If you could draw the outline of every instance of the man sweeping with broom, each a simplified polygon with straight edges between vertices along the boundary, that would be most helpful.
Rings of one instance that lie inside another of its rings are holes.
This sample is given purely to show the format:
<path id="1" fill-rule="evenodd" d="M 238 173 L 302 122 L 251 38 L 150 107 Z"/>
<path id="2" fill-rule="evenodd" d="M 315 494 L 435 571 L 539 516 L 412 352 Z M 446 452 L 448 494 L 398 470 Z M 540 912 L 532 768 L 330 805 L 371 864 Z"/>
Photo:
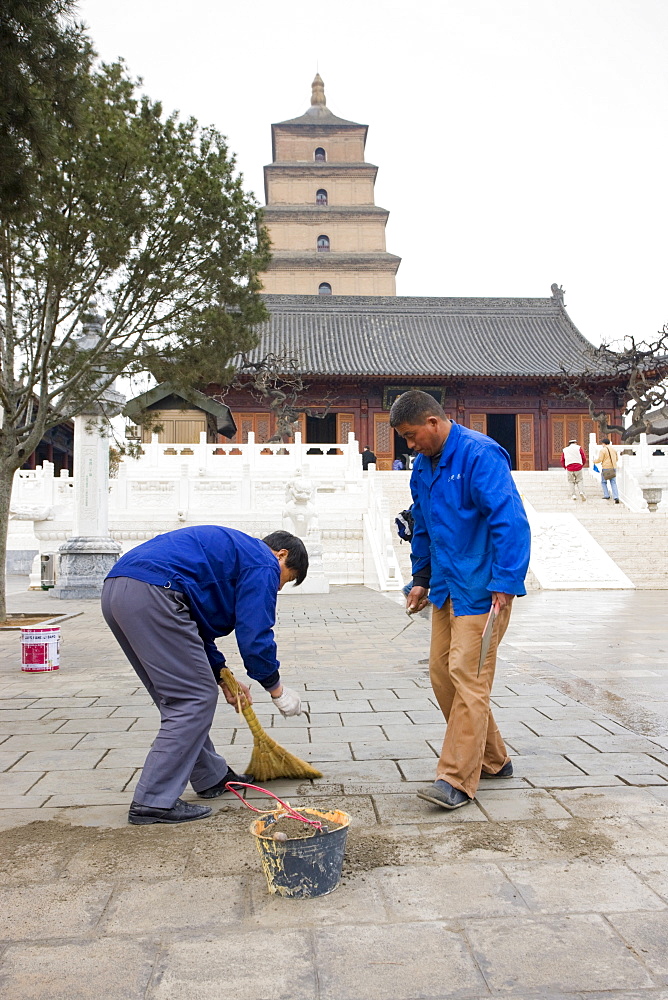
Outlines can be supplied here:
<path id="1" fill-rule="evenodd" d="M 252 775 L 237 775 L 216 751 L 209 735 L 217 703 L 219 683 L 228 702 L 254 716 L 249 688 L 232 678 L 213 639 L 234 632 L 247 674 L 266 688 L 283 717 L 302 714 L 300 696 L 281 684 L 273 632 L 278 591 L 288 582 L 302 583 L 308 571 L 308 557 L 303 541 L 287 532 L 277 531 L 260 540 L 233 529 L 217 526 L 195 526 L 161 534 L 123 554 L 104 582 L 101 611 L 134 670 L 161 712 L 161 727 L 145 762 L 128 817 L 131 824 L 180 823 L 210 816 L 212 808 L 185 802 L 179 798 L 189 780 L 200 797 L 213 798 L 223 794 L 227 781 L 253 781 Z"/>

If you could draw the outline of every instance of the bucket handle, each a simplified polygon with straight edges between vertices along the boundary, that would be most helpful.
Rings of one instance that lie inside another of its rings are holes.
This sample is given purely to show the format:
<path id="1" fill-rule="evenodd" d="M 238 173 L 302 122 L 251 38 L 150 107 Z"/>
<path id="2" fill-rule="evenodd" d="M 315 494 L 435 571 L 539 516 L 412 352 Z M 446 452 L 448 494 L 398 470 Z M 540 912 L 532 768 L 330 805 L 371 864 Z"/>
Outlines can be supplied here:
<path id="1" fill-rule="evenodd" d="M 233 786 L 243 787 L 257 790 L 273 798 L 286 810 L 289 817 L 303 822 L 314 827 L 320 832 L 323 827 L 323 823 L 318 820 L 311 820 L 299 813 L 295 809 L 268 790 L 260 786 L 244 782 L 236 781 L 228 781 L 225 786 L 232 793 L 245 805 L 251 810 L 261 814 L 265 811 L 252 806 L 242 795 L 239 794 Z"/>

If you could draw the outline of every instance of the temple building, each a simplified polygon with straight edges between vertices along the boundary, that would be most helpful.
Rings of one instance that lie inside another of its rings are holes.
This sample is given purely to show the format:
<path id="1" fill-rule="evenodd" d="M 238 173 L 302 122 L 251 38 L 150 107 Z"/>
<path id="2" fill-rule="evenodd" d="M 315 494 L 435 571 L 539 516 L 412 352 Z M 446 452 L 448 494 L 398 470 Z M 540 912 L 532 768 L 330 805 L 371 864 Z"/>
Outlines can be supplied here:
<path id="1" fill-rule="evenodd" d="M 263 279 L 270 321 L 260 329 L 260 344 L 253 355 L 256 360 L 270 353 L 296 360 L 309 388 L 302 398 L 299 425 L 304 441 L 333 446 L 351 431 L 377 455 L 379 469 L 390 469 L 395 459 L 405 460 L 407 445 L 389 426 L 389 407 L 398 394 L 412 387 L 433 393 L 454 420 L 493 437 L 508 450 L 515 469 L 532 470 L 559 464 L 562 447 L 575 436 L 585 447 L 594 424 L 580 402 L 564 398 L 564 374 L 588 371 L 590 342 L 578 331 L 566 311 L 562 289 L 555 284 L 546 298 L 459 298 L 395 296 L 395 275 L 401 260 L 385 251 L 384 229 L 389 212 L 374 205 L 375 166 L 363 162 L 367 127 L 335 116 L 326 105 L 323 82 L 318 74 L 312 84 L 311 105 L 303 116 L 272 125 L 273 162 L 265 167 L 266 219 L 273 246 L 273 259 Z M 241 442 L 252 429 L 260 442 L 276 432 L 272 415 L 248 395 L 237 391 L 218 396 L 231 407 Z M 597 399 L 616 421 L 620 416 L 613 394 Z"/>

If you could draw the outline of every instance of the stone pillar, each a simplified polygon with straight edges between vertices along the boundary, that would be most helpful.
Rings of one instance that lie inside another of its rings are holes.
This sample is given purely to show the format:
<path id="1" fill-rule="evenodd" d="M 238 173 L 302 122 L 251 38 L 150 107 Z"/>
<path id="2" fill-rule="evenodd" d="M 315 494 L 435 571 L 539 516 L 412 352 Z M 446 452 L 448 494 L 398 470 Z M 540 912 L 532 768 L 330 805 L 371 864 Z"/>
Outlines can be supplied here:
<path id="1" fill-rule="evenodd" d="M 93 599 L 100 597 L 103 580 L 120 555 L 121 546 L 109 536 L 108 521 L 109 477 L 109 441 L 105 425 L 97 414 L 85 414 L 74 417 L 74 511 L 73 536 L 59 547 L 60 558 L 56 585 L 52 592 L 53 596 L 63 599 Z"/>

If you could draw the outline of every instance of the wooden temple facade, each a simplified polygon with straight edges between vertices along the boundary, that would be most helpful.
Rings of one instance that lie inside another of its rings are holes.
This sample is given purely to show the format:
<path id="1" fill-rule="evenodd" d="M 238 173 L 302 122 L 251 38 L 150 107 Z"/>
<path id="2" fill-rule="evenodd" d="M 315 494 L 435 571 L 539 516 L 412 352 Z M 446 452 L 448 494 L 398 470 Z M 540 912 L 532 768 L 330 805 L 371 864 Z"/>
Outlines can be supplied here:
<path id="1" fill-rule="evenodd" d="M 389 408 L 398 394 L 414 387 L 433 393 L 453 420 L 493 437 L 509 451 L 514 468 L 524 470 L 544 469 L 559 464 L 563 446 L 574 436 L 585 448 L 595 425 L 580 403 L 564 398 L 565 375 L 587 371 L 589 342 L 579 333 L 565 310 L 562 291 L 554 285 L 551 297 L 539 299 L 275 295 L 265 297 L 271 320 L 260 330 L 260 344 L 252 354 L 257 359 L 269 353 L 298 359 L 308 390 L 299 402 L 313 414 L 300 414 L 299 425 L 304 441 L 330 445 L 347 440 L 350 431 L 376 454 L 380 469 L 390 469 L 395 458 L 404 459 L 408 451 L 405 441 L 389 426 Z M 246 440 L 251 429 L 259 442 L 270 438 L 275 429 L 271 414 L 245 393 L 236 391 L 222 397 L 233 413 L 239 440 Z M 597 399 L 613 420 L 620 419 L 613 394 Z"/>

